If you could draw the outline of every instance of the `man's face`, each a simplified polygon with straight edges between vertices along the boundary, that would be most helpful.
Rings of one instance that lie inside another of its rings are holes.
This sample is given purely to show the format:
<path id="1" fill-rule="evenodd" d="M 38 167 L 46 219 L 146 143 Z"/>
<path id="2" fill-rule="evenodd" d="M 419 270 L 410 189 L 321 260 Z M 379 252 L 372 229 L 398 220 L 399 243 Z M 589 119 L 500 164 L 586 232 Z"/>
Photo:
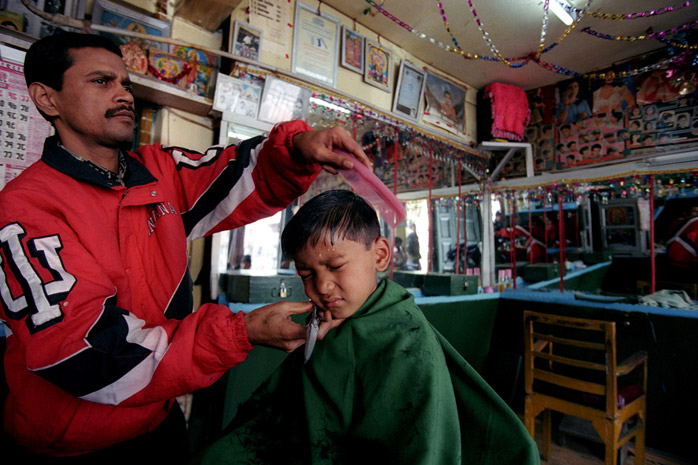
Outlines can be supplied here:
<path id="1" fill-rule="evenodd" d="M 334 244 L 321 239 L 315 246 L 309 243 L 294 257 L 296 269 L 303 282 L 305 293 L 320 309 L 330 311 L 334 318 L 347 318 L 359 309 L 377 287 L 377 272 L 385 269 L 390 261 L 390 246 L 384 237 L 379 237 L 368 248 L 362 243 L 350 240 L 335 240 Z"/>
<path id="2" fill-rule="evenodd" d="M 69 51 L 74 63 L 64 74 L 62 91 L 52 90 L 55 113 L 54 123 L 63 143 L 69 148 L 118 147 L 132 143 L 135 121 L 134 100 L 131 91 L 132 86 L 124 63 L 118 55 L 101 48 L 82 48 Z"/>

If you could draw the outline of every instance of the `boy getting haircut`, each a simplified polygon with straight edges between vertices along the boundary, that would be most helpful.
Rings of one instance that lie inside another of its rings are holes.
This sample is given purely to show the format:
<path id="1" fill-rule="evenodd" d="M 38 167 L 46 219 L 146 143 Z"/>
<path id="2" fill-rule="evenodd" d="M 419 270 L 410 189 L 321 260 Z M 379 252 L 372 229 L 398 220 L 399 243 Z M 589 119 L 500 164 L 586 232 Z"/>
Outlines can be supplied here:
<path id="1" fill-rule="evenodd" d="M 303 349 L 291 353 L 281 365 L 240 408 L 221 438 L 197 456 L 196 463 L 213 464 L 421 464 L 539 465 L 540 461 L 536 445 L 517 416 L 425 317 L 409 292 L 388 278 L 377 282 L 377 274 L 390 263 L 390 245 L 380 230 L 375 211 L 362 199 L 349 191 L 327 191 L 303 205 L 287 225 L 282 235 L 282 249 L 295 260 L 298 274 L 303 278 L 304 290 L 316 305 L 336 318 L 344 318 L 344 322 L 318 341 L 310 359 L 304 364 Z"/>

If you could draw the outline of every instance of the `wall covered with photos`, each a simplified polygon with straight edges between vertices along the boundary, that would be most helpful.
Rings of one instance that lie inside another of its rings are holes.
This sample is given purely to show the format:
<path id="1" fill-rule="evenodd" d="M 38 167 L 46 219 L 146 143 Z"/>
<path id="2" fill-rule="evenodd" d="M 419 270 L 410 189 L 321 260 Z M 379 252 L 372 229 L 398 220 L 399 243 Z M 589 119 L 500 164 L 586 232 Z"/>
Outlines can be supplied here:
<path id="1" fill-rule="evenodd" d="M 573 78 L 554 85 L 527 91 L 532 120 L 526 130 L 526 140 L 533 145 L 535 172 L 547 172 L 577 167 L 640 155 L 678 150 L 698 146 L 698 94 L 693 83 L 695 79 L 695 58 L 691 55 L 683 64 L 674 61 L 663 66 L 647 65 L 639 60 L 625 64 L 623 68 L 610 69 L 590 77 Z M 505 177 L 525 176 L 525 163 L 520 156 L 511 160 L 503 170 Z M 662 63 L 662 56 L 653 56 L 651 63 Z M 663 50 L 664 55 L 672 50 Z"/>

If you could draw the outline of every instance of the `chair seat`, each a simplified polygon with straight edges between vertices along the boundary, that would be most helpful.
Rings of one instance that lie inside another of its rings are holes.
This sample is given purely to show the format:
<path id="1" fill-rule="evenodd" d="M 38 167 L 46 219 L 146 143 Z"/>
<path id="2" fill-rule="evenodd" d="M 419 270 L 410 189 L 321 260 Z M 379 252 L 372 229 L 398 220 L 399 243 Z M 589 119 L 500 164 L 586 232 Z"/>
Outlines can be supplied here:
<path id="1" fill-rule="evenodd" d="M 538 380 L 534 381 L 534 391 L 546 395 L 585 405 L 605 411 L 605 401 L 603 396 L 586 393 L 558 386 Z M 619 386 L 617 404 L 618 408 L 622 408 L 629 404 L 644 394 L 642 385 L 638 384 L 626 384 L 628 385 Z"/>

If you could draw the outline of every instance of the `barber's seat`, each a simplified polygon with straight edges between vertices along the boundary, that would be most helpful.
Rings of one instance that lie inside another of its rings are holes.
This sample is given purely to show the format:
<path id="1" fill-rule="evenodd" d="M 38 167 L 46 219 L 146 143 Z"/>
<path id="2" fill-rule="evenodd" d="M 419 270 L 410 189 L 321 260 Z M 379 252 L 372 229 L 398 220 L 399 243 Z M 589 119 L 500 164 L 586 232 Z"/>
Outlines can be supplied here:
<path id="1" fill-rule="evenodd" d="M 551 410 L 590 421 L 594 429 L 605 445 L 605 465 L 617 465 L 618 449 L 634 438 L 635 443 L 635 464 L 644 464 L 647 373 L 647 353 L 639 351 L 621 363 L 616 363 L 616 331 L 615 322 L 565 317 L 525 311 L 524 316 L 525 344 L 525 426 L 535 440 L 535 418 L 543 411 L 543 428 L 542 457 L 546 460 L 550 458 L 551 422 Z"/>

